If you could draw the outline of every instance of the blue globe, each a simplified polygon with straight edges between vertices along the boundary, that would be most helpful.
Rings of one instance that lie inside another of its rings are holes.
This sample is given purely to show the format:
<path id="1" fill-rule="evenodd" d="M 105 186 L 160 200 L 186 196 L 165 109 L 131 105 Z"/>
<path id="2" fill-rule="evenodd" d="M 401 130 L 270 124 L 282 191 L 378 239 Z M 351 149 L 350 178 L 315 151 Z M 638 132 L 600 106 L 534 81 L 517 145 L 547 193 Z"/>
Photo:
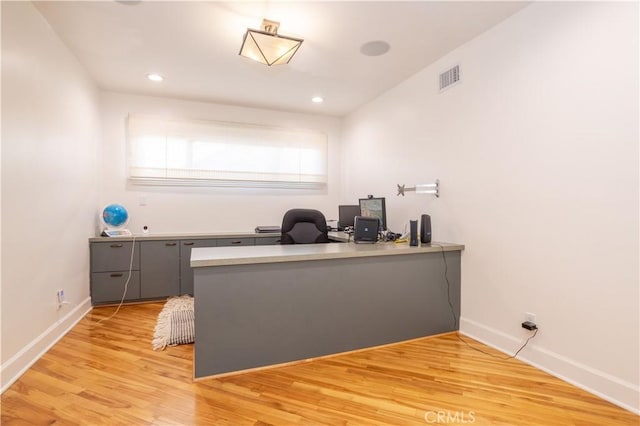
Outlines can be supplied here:
<path id="1" fill-rule="evenodd" d="M 105 224 L 109 227 L 117 228 L 123 226 L 127 223 L 129 217 L 127 211 L 125 207 L 119 204 L 111 204 L 106 206 L 103 210 L 102 214 L 102 218 Z"/>

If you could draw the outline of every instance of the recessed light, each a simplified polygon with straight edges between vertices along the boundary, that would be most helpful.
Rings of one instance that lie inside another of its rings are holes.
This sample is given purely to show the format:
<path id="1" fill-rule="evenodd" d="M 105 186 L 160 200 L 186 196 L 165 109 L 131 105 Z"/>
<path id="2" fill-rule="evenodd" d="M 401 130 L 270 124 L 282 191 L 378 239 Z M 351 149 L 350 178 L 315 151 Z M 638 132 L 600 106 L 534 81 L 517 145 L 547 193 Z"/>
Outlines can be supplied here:
<path id="1" fill-rule="evenodd" d="M 319 96 L 315 96 L 310 100 L 314 103 L 321 103 L 325 100 L 321 97 Z"/>
<path id="2" fill-rule="evenodd" d="M 385 41 L 371 41 L 366 43 L 361 46 L 360 51 L 363 55 L 370 56 L 380 56 L 388 52 L 390 48 L 390 44 Z"/>
<path id="3" fill-rule="evenodd" d="M 164 78 L 161 75 L 153 73 L 147 75 L 147 78 L 152 81 L 157 82 L 163 81 Z"/>

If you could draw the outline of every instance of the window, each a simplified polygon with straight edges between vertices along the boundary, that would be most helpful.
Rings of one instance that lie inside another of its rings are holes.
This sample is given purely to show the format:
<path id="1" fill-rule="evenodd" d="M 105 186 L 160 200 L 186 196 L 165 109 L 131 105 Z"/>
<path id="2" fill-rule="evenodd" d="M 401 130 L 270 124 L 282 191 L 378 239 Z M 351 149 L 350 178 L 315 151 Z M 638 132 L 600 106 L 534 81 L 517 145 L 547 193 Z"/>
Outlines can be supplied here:
<path id="1" fill-rule="evenodd" d="M 319 132 L 271 127 L 248 124 L 199 121 L 173 120 L 136 115 L 130 115 L 128 119 L 128 177 L 134 184 L 151 185 L 218 186 L 285 188 L 323 188 L 327 181 L 327 136 Z"/>

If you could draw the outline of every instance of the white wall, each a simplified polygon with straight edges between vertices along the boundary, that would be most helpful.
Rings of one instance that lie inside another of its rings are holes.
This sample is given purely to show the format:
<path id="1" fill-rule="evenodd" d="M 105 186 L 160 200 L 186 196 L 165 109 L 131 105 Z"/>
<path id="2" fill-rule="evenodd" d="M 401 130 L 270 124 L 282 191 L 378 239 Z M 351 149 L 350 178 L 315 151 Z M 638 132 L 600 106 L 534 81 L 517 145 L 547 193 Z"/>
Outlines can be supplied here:
<path id="1" fill-rule="evenodd" d="M 340 190 L 339 143 L 340 120 L 332 117 L 309 115 L 171 99 L 103 92 L 101 98 L 103 130 L 101 192 L 100 200 L 103 205 L 115 202 L 123 203 L 130 212 L 129 228 L 135 233 L 140 233 L 144 225 L 148 226 L 151 233 L 210 232 L 236 231 L 243 232 L 252 232 L 257 225 L 279 225 L 286 210 L 293 207 L 314 208 L 321 210 L 329 220 L 336 218 Z M 323 131 L 328 134 L 329 148 L 329 182 L 326 190 L 247 190 L 224 188 L 189 188 L 132 186 L 126 179 L 126 155 L 125 120 L 129 112 L 166 117 L 204 120 L 235 121 Z M 141 197 L 147 203 L 143 206 L 140 202 Z"/>
<path id="2" fill-rule="evenodd" d="M 462 331 L 512 355 L 529 333 L 520 327 L 526 311 L 536 314 L 540 331 L 520 357 L 636 412 L 639 408 L 639 325 L 638 170 L 638 3 L 535 3 L 455 51 L 349 116 L 344 124 L 344 158 L 359 159 L 343 165 L 347 200 L 372 192 L 388 197 L 388 212 L 391 229 L 401 230 L 406 222 L 424 212 L 432 215 L 434 240 L 464 243 L 462 270 Z M 441 179 L 441 198 L 408 194 L 405 198 L 395 196 L 395 184 L 431 183 L 436 177 Z M 438 95 L 438 73 L 459 62 L 463 82 Z"/>
<path id="3" fill-rule="evenodd" d="M 2 386 L 3 390 L 49 346 L 89 310 L 89 254 L 87 238 L 93 234 L 97 204 L 97 149 L 99 136 L 98 91 L 84 70 L 55 34 L 30 2 L 2 2 L 2 305 Z M 64 289 L 69 304 L 57 310 L 56 289 Z"/>

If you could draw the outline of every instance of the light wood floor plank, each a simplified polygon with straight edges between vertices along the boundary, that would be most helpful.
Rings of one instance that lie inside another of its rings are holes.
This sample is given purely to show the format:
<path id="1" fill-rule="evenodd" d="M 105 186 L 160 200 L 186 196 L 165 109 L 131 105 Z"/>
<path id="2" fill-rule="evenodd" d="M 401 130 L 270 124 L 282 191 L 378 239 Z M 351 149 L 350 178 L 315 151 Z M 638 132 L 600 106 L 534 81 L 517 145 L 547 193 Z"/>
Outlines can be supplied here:
<path id="1" fill-rule="evenodd" d="M 96 308 L 2 395 L 2 425 L 254 425 L 414 425 L 437 424 L 518 425 L 640 425 L 639 417 L 517 360 L 499 360 L 469 348 L 454 335 L 438 336 L 372 350 L 194 383 L 192 379 L 193 346 L 189 345 L 170 347 L 163 351 L 152 351 L 151 341 L 156 319 L 162 303 L 124 306 L 114 319 L 97 324 L 113 312 L 113 307 Z M 484 351 L 503 357 L 498 351 L 464 338 Z"/>

